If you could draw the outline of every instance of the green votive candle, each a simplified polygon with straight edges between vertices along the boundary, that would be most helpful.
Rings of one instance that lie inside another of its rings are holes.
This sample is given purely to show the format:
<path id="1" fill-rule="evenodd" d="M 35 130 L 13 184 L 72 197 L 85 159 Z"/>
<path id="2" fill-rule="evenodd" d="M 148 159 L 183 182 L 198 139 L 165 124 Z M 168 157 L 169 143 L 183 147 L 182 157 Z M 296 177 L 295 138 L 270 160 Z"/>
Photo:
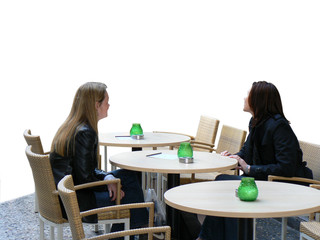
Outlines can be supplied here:
<path id="1" fill-rule="evenodd" d="M 130 136 L 143 135 L 143 131 L 141 127 L 140 123 L 133 123 L 130 131 Z"/>
<path id="2" fill-rule="evenodd" d="M 181 158 L 187 158 L 192 159 L 193 157 L 193 150 L 191 144 L 188 142 L 182 142 L 180 145 L 179 149 L 178 150 L 178 157 Z"/>
<path id="3" fill-rule="evenodd" d="M 238 196 L 240 200 L 245 201 L 254 201 L 257 199 L 258 193 L 258 189 L 254 178 L 250 177 L 243 177 L 241 180 L 240 187 L 239 185 L 238 192 Z"/>

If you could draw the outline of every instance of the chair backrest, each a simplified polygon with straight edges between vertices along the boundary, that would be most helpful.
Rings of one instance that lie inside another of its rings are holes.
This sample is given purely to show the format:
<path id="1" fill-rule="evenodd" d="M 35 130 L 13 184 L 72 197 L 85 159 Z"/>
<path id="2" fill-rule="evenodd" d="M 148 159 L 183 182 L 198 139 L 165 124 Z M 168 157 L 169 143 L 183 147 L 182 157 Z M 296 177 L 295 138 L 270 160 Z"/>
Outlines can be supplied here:
<path id="1" fill-rule="evenodd" d="M 215 142 L 220 121 L 217 119 L 210 117 L 201 115 L 196 135 L 195 137 L 195 141 L 203 142 L 211 144 L 214 144 Z"/>
<path id="2" fill-rule="evenodd" d="M 220 153 L 226 150 L 233 154 L 239 152 L 245 141 L 247 133 L 245 130 L 243 130 L 229 126 L 225 125 L 223 125 L 220 136 L 217 148 L 216 149 L 216 153 Z"/>
<path id="3" fill-rule="evenodd" d="M 320 145 L 315 144 L 303 141 L 299 141 L 300 147 L 302 149 L 303 155 L 303 161 L 306 161 L 307 163 L 307 167 L 308 167 L 312 170 L 313 174 L 313 179 L 318 180 L 320 180 Z"/>
<path id="4" fill-rule="evenodd" d="M 71 175 L 66 175 L 58 184 L 58 190 L 66 211 L 69 221 L 70 227 L 72 234 L 72 239 L 76 240 L 85 239 L 85 235 L 83 227 L 77 198 L 76 193 L 74 189 L 74 183 Z"/>
<path id="5" fill-rule="evenodd" d="M 33 146 L 32 149 L 33 152 L 39 154 L 44 154 L 44 152 L 40 137 L 41 136 L 32 135 L 30 129 L 26 129 L 23 134 L 25 139 L 27 143 L 27 145 L 29 145 Z"/>
<path id="6" fill-rule="evenodd" d="M 26 154 L 29 161 L 30 166 L 32 170 L 35 186 L 38 199 L 39 207 L 39 212 L 41 216 L 47 219 L 52 222 L 58 223 L 58 224 L 66 222 L 66 219 L 63 218 L 59 200 L 58 193 L 55 184 L 48 153 L 47 155 L 43 155 L 32 152 L 33 146 L 30 145 L 26 147 Z"/>

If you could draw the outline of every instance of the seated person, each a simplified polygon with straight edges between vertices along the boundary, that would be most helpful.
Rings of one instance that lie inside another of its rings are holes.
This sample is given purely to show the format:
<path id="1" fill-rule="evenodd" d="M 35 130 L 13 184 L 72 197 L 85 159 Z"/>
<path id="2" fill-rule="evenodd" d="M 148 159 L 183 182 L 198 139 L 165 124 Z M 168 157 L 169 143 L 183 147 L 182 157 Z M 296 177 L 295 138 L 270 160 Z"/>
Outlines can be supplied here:
<path id="1" fill-rule="evenodd" d="M 66 120 L 58 130 L 53 140 L 50 155 L 50 161 L 56 185 L 66 175 L 71 174 L 75 185 L 87 183 L 107 179 L 120 178 L 122 187 L 120 196 L 121 198 L 121 203 L 133 203 L 144 202 L 144 196 L 138 180 L 136 172 L 121 169 L 106 173 L 102 170 L 97 169 L 99 151 L 98 138 L 98 121 L 107 117 L 109 106 L 109 97 L 106 89 L 106 85 L 102 83 L 89 82 L 82 85 L 76 93 L 70 113 Z M 77 195 L 80 211 L 90 210 L 99 207 L 114 205 L 117 195 L 116 183 L 77 191 Z M 148 217 L 147 208 L 130 210 L 131 212 L 130 224 L 131 228 L 136 228 L 148 225 Z M 97 223 L 97 216 L 93 215 L 83 219 L 84 222 Z M 122 224 L 113 224 L 112 231 L 117 231 L 123 229 Z M 62 209 L 64 217 L 66 217 L 65 209 Z"/>
<path id="2" fill-rule="evenodd" d="M 253 177 L 257 180 L 267 180 L 268 175 L 273 175 L 289 177 L 299 177 L 312 178 L 312 171 L 306 167 L 306 163 L 302 161 L 302 152 L 300 148 L 298 140 L 290 126 L 283 112 L 280 95 L 276 87 L 271 83 L 262 81 L 260 82 L 254 82 L 250 91 L 244 102 L 244 111 L 249 112 L 252 116 L 249 125 L 249 134 L 247 139 L 239 153 L 233 155 L 227 151 L 222 152 L 221 154 L 238 160 L 239 168 L 245 174 L 241 176 L 229 175 L 224 174 L 217 176 L 216 180 L 231 180 L 240 179 L 244 176 L 248 176 Z M 200 234 L 197 240 L 233 240 L 238 239 L 238 219 L 206 216 L 201 228 Z"/>

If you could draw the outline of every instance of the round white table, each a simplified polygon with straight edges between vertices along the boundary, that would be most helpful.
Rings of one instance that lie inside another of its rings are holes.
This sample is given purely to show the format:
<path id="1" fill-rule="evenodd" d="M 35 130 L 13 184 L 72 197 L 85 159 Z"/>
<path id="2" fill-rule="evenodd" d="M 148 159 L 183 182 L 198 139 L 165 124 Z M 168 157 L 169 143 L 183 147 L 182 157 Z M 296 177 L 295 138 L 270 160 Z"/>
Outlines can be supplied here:
<path id="1" fill-rule="evenodd" d="M 109 160 L 112 164 L 118 167 L 131 170 L 146 172 L 167 173 L 171 174 L 192 173 L 201 173 L 221 171 L 228 170 L 237 167 L 237 160 L 214 153 L 194 151 L 193 159 L 194 157 L 193 163 L 185 164 L 187 163 L 180 163 L 177 154 L 177 150 L 164 150 L 160 151 L 154 150 L 148 151 L 125 152 L 111 156 Z"/>
<path id="2" fill-rule="evenodd" d="M 180 173 L 200 173 L 220 171 L 231 169 L 236 167 L 238 163 L 237 160 L 214 153 L 194 151 L 193 157 L 195 162 L 187 164 L 179 162 L 177 155 L 177 150 L 166 150 L 164 151 L 146 151 L 126 152 L 111 156 L 109 160 L 114 166 L 130 170 L 146 172 L 168 173 L 168 179 L 167 184 L 169 189 L 179 185 L 180 181 Z M 173 239 L 178 234 L 179 230 L 179 213 L 170 207 L 167 207 L 167 222 L 172 228 Z M 161 190 L 157 189 L 158 196 Z M 160 183 L 158 182 L 157 186 L 160 187 Z"/>
<path id="3" fill-rule="evenodd" d="M 104 146 L 104 154 L 105 170 L 107 171 L 107 146 L 120 147 L 130 147 L 134 150 L 142 150 L 143 147 L 151 147 L 155 148 L 159 147 L 172 146 L 170 147 L 178 146 L 182 142 L 186 142 L 190 141 L 190 137 L 183 135 L 178 134 L 162 133 L 144 132 L 144 138 L 140 140 L 132 139 L 128 132 L 111 132 L 109 133 L 99 133 L 99 145 Z"/>
<path id="4" fill-rule="evenodd" d="M 239 187 L 240 181 L 231 181 L 216 181 L 196 183 L 176 187 L 167 191 L 164 195 L 166 204 L 176 209 L 193 213 L 215 216 L 241 218 L 262 218 L 283 217 L 296 216 L 315 212 L 320 210 L 320 191 L 312 188 L 294 184 L 264 181 L 256 181 L 259 192 L 257 200 L 252 202 L 248 202 L 242 201 L 235 196 L 235 189 Z"/>

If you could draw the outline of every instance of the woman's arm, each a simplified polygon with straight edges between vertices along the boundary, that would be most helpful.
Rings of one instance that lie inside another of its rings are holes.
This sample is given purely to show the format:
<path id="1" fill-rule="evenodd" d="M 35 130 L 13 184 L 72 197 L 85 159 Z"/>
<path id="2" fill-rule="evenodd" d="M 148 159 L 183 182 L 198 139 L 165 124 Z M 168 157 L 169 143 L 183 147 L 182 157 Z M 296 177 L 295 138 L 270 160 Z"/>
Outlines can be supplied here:
<path id="1" fill-rule="evenodd" d="M 76 184 L 80 184 L 85 183 L 101 180 L 108 174 L 100 170 L 99 172 L 100 178 L 96 173 L 95 166 L 96 168 L 96 153 L 95 149 L 96 139 L 96 133 L 92 129 L 86 128 L 79 131 L 75 138 L 75 153 L 73 167 L 73 177 Z"/>

